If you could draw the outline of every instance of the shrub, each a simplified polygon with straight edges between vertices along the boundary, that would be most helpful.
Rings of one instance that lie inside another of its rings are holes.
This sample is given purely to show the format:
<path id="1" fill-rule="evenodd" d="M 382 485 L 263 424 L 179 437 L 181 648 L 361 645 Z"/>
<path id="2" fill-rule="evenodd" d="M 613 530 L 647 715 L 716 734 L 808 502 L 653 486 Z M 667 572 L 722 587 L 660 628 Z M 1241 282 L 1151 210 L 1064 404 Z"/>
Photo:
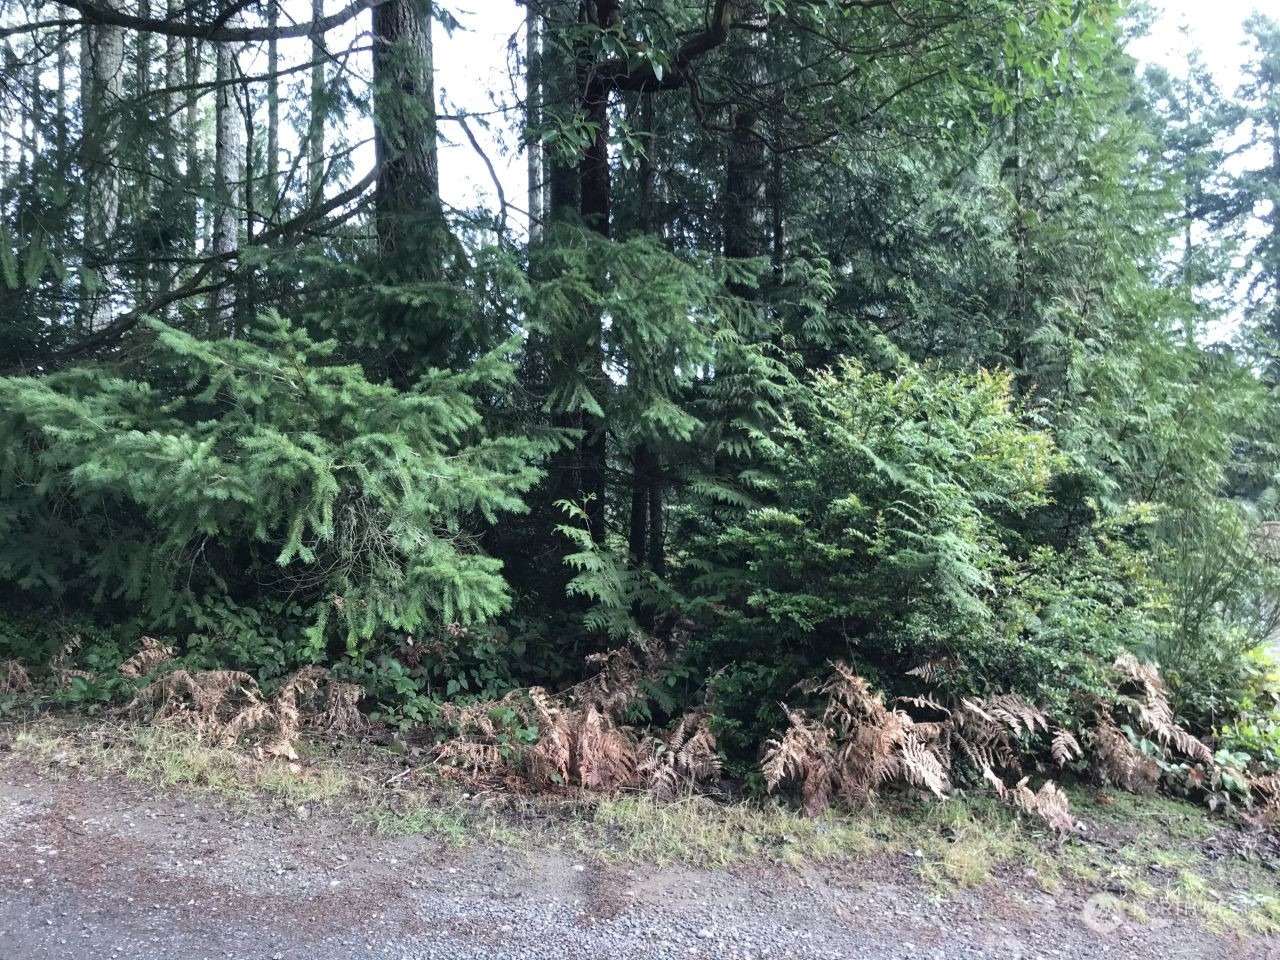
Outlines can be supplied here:
<path id="1" fill-rule="evenodd" d="M 813 379 L 812 395 L 798 402 L 776 448 L 774 500 L 706 539 L 707 570 L 694 589 L 716 591 L 720 612 L 715 629 L 691 644 L 690 653 L 713 678 L 712 689 L 725 745 L 746 753 L 786 720 L 775 704 L 797 683 L 824 673 L 826 661 L 844 661 L 874 686 L 893 694 L 914 692 L 906 671 L 927 663 L 945 664 L 951 687 L 960 694 L 1015 693 L 1063 705 L 1074 691 L 1101 692 L 1106 686 L 1101 667 L 1157 629 L 1159 610 L 1141 556 L 1127 542 L 1146 521 L 1142 510 L 1095 523 L 1061 548 L 1032 542 L 1012 522 L 1047 504 L 1050 479 L 1061 461 L 1047 432 L 1032 424 L 1012 397 L 1009 377 L 995 373 L 953 374 L 913 365 L 886 376 L 849 363 Z"/>
<path id="2" fill-rule="evenodd" d="M 328 622 L 339 623 L 350 653 L 388 629 L 414 631 L 426 624 L 479 622 L 505 608 L 508 596 L 499 564 L 479 548 L 471 521 L 523 509 L 521 495 L 539 476 L 533 464 L 549 448 L 550 441 L 482 436 L 479 407 L 468 391 L 511 376 L 501 357 L 480 358 L 466 374 L 434 372 L 406 391 L 370 382 L 358 367 L 332 362 L 333 344 L 318 342 L 270 313 L 244 339 L 203 340 L 153 321 L 153 354 L 126 371 L 87 365 L 47 376 L 0 379 L 0 578 L 38 600 L 82 597 L 100 608 L 115 602 L 143 609 L 152 623 L 183 624 L 211 603 L 293 604 L 287 618 L 310 621 L 309 650 L 286 657 L 293 662 L 322 657 Z"/>

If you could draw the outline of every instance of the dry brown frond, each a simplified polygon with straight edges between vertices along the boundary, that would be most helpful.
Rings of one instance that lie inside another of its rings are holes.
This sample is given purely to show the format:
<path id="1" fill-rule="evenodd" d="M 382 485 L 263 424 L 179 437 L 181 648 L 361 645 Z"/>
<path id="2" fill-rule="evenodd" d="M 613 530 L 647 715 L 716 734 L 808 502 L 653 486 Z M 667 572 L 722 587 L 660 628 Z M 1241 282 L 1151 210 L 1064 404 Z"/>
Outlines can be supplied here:
<path id="1" fill-rule="evenodd" d="M 1093 751 L 1098 771 L 1106 781 L 1119 788 L 1136 793 L 1149 793 L 1154 790 L 1159 776 L 1159 765 L 1155 760 L 1142 754 L 1119 728 L 1109 714 L 1103 712 L 1092 732 Z"/>
<path id="2" fill-rule="evenodd" d="M 1033 791 L 1027 786 L 1028 778 L 1023 777 L 1007 794 L 1008 801 L 1017 807 L 1039 817 L 1056 832 L 1063 835 L 1074 833 L 1079 829 L 1079 824 L 1070 813 L 1068 798 L 1057 787 L 1052 781 L 1046 781 L 1038 791 Z"/>
<path id="3" fill-rule="evenodd" d="M 636 746 L 628 730 L 617 725 L 608 714 L 604 713 L 593 704 L 581 714 L 576 725 L 575 769 L 579 782 L 588 789 L 605 793 L 614 793 L 620 788 L 635 785 L 638 760 Z"/>
<path id="4" fill-rule="evenodd" d="M 94 674 L 84 670 L 63 668 L 57 671 L 58 676 L 59 690 L 64 691 L 70 689 L 75 678 L 79 678 L 88 681 L 94 680 Z"/>
<path id="5" fill-rule="evenodd" d="M 73 634 L 63 646 L 53 661 L 54 665 L 58 666 L 64 663 L 77 653 L 83 645 L 83 638 L 78 634 Z"/>
<path id="6" fill-rule="evenodd" d="M 1167 692 L 1158 670 L 1154 665 L 1141 663 L 1132 653 L 1124 653 L 1115 661 L 1114 666 L 1124 677 L 1142 688 L 1143 696 L 1141 701 L 1131 702 L 1135 706 L 1139 724 L 1162 744 L 1175 750 L 1188 758 L 1209 764 L 1214 762 L 1213 753 L 1206 745 L 1177 724 Z"/>
<path id="7" fill-rule="evenodd" d="M 832 747 L 832 733 L 823 723 L 810 719 L 802 711 L 786 709 L 789 722 L 781 740 L 766 740 L 762 767 L 767 788 L 770 792 L 786 781 L 800 782 L 804 810 L 807 815 L 815 816 L 829 807 L 833 786 L 835 759 Z"/>
<path id="8" fill-rule="evenodd" d="M 947 678 L 956 668 L 956 661 L 950 657 L 939 657 L 926 662 L 906 672 L 907 675 L 917 677 L 929 684 L 934 685 Z"/>
<path id="9" fill-rule="evenodd" d="M 273 699 L 268 712 L 250 722 L 250 717 L 244 720 L 244 730 L 252 729 L 269 719 L 275 726 L 275 739 L 264 749 L 269 754 L 297 760 L 297 754 L 293 744 L 297 739 L 302 722 L 302 713 L 305 704 L 317 696 L 320 684 L 326 677 L 325 669 L 312 664 L 297 671 L 283 683 Z M 228 738 L 236 741 L 241 733 L 228 731 Z"/>
<path id="10" fill-rule="evenodd" d="M 1015 735 L 1036 733 L 1037 728 L 1047 733 L 1049 727 L 1048 720 L 1045 714 L 1037 707 L 1016 694 L 1001 694 L 985 699 L 984 704 L 987 711 L 1006 724 Z"/>
<path id="11" fill-rule="evenodd" d="M 1253 778 L 1249 781 L 1250 791 L 1255 801 L 1256 811 L 1252 818 L 1262 826 L 1280 826 L 1280 773 L 1271 773 Z"/>
<path id="12" fill-rule="evenodd" d="M 139 650 L 120 665 L 119 674 L 126 679 L 135 680 L 172 661 L 174 654 L 173 648 L 164 645 L 154 638 L 144 635 L 140 640 Z"/>
<path id="13" fill-rule="evenodd" d="M 242 710 L 251 710 L 263 701 L 256 683 L 249 674 L 237 671 L 215 670 L 192 673 L 180 668 L 160 677 L 138 690 L 133 700 L 120 711 L 156 724 L 174 723 L 190 727 L 202 737 L 215 736 L 221 740 L 221 730 Z"/>
<path id="14" fill-rule="evenodd" d="M 532 687 L 528 692 L 533 714 L 540 736 L 529 753 L 528 768 L 530 782 L 540 787 L 553 783 L 566 784 L 570 781 L 574 755 L 574 725 L 571 713 L 555 702 L 542 687 Z"/>
<path id="15" fill-rule="evenodd" d="M 120 711 L 141 718 L 153 724 L 175 724 L 191 728 L 201 738 L 229 745 L 252 733 L 269 731 L 274 735 L 262 752 L 269 755 L 297 759 L 293 744 L 301 726 L 303 702 L 316 694 L 326 672 L 320 667 L 305 667 L 286 680 L 274 698 L 266 701 L 252 676 L 241 671 L 215 670 L 192 673 L 179 668 L 138 689 L 133 700 Z"/>
<path id="16" fill-rule="evenodd" d="M 79 651 L 83 644 L 83 639 L 79 634 L 75 634 L 70 637 L 50 663 L 51 670 L 58 678 L 59 690 L 68 690 L 76 677 L 86 680 L 93 680 L 93 674 L 86 671 L 70 668 L 69 664 L 73 656 Z"/>
<path id="17" fill-rule="evenodd" d="M 772 791 L 785 781 L 799 782 L 806 812 L 812 815 L 828 807 L 833 793 L 848 801 L 864 801 L 887 782 L 897 781 L 926 789 L 940 797 L 945 795 L 948 780 L 950 720 L 919 724 L 903 710 L 887 707 L 881 694 L 843 662 L 833 662 L 831 674 L 823 681 L 806 683 L 799 689 L 825 696 L 826 702 L 821 721 L 813 720 L 800 711 L 787 710 L 789 725 L 781 740 L 766 741 L 763 765 L 767 788 Z M 931 702 L 929 708 L 947 710 Z"/>
<path id="18" fill-rule="evenodd" d="M 719 778 L 722 771 L 721 761 L 715 750 L 715 737 L 708 726 L 708 717 L 701 713 L 686 713 L 671 731 L 647 737 L 640 746 L 637 773 L 656 799 L 663 801 L 673 800 L 685 790 L 699 788 Z"/>
<path id="19" fill-rule="evenodd" d="M 1053 759 L 1060 767 L 1074 760 L 1080 759 L 1084 756 L 1084 752 L 1076 737 L 1070 731 L 1060 728 L 1055 731 L 1051 744 L 1050 752 Z"/>
<path id="20" fill-rule="evenodd" d="M 0 695 L 9 695 L 28 692 L 32 687 L 31 679 L 27 671 L 21 663 L 14 659 L 0 660 Z"/>
<path id="21" fill-rule="evenodd" d="M 364 690 L 359 684 L 333 681 L 329 681 L 326 688 L 326 705 L 323 711 L 308 719 L 308 723 L 331 733 L 348 734 L 366 729 L 369 725 L 369 720 L 359 711 L 359 704 L 364 696 Z"/>

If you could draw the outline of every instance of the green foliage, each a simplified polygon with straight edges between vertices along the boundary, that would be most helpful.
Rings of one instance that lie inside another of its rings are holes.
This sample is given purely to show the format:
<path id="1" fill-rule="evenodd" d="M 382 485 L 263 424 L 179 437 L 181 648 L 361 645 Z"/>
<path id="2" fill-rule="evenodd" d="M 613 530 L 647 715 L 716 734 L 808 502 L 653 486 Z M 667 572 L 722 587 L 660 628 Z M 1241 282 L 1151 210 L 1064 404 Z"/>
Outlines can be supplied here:
<path id="1" fill-rule="evenodd" d="M 478 435 L 481 418 L 469 391 L 507 376 L 501 357 L 481 358 L 466 374 L 432 373 L 407 391 L 372 383 L 357 368 L 332 361 L 333 343 L 317 343 L 279 318 L 269 314 L 245 339 L 205 341 L 154 321 L 154 352 L 134 379 L 107 368 L 86 366 L 48 377 L 0 380 L 0 577 L 34 595 L 91 597 L 95 604 L 141 605 L 159 623 L 208 625 L 199 612 L 210 596 L 237 598 L 251 588 L 290 603 L 289 616 L 310 618 L 309 650 L 290 659 L 321 659 L 330 621 L 340 625 L 350 653 L 389 629 L 412 631 L 429 624 L 478 622 L 503 610 L 509 600 L 498 562 L 482 553 L 469 527 L 524 508 L 520 496 L 538 477 L 532 462 L 547 450 L 548 442 Z"/>
<path id="2" fill-rule="evenodd" d="M 1158 607 L 1142 555 L 1131 547 L 1141 515 L 1096 524 L 1064 549 L 1030 542 L 1010 521 L 1047 506 L 1051 473 L 1063 463 L 1047 433 L 1028 424 L 1012 394 L 1010 377 L 993 373 L 954 374 L 904 363 L 888 376 L 849 363 L 814 378 L 812 396 L 797 404 L 777 446 L 775 504 L 749 512 L 706 540 L 707 569 L 694 586 L 714 593 L 721 616 L 713 636 L 695 642 L 690 655 L 716 674 L 711 690 L 724 724 L 744 750 L 780 717 L 774 705 L 794 683 L 815 675 L 827 660 L 845 659 L 887 691 L 910 691 L 906 670 L 933 662 L 962 693 L 1016 692 L 1063 708 L 1072 694 L 1105 690 L 1105 666 L 1120 652 L 1150 639 L 1160 623 Z"/>
<path id="3" fill-rule="evenodd" d="M 1255 16 L 1244 86 L 1227 105 L 1194 57 L 1184 75 L 1137 71 L 1115 0 L 920 0 L 912 8 L 818 0 L 730 4 L 723 37 L 702 4 L 657 0 L 649 5 L 545 5 L 540 47 L 512 60 L 531 69 L 524 142 L 543 151 L 547 189 L 527 205 L 543 219 L 519 230 L 520 197 L 471 214 L 445 208 L 431 182 L 436 123 L 420 37 L 377 36 L 373 71 L 319 69 L 310 85 L 252 82 L 242 105 L 255 131 L 267 100 L 307 145 L 307 176 L 280 169 L 277 137 L 250 137 L 229 252 L 207 241 L 227 202 L 196 75 L 189 128 L 166 105 L 170 65 L 122 28 L 127 63 L 112 116 L 91 117 L 73 89 L 41 95 L 66 32 L 25 22 L 31 3 L 6 13 L 15 62 L 0 191 L 0 351 L 14 375 L 0 385 L 0 653 L 31 665 L 43 700 L 98 710 L 131 690 L 117 669 L 147 634 L 175 647 L 185 667 L 244 669 L 267 686 L 314 661 L 365 688 L 368 708 L 392 724 L 438 723 L 452 701 L 497 701 L 530 684 L 557 691 L 581 682 L 589 655 L 679 629 L 683 650 L 636 682 L 636 716 L 709 710 L 726 753 L 743 764 L 788 721 L 778 703 L 841 659 L 887 695 L 920 693 L 928 672 L 958 696 L 1023 695 L 1056 719 L 1099 714 L 1125 697 L 1111 664 L 1126 651 L 1162 666 L 1179 719 L 1220 739 L 1226 769 L 1248 772 L 1275 761 L 1274 685 L 1255 653 L 1274 625 L 1280 573 L 1265 523 L 1276 516 L 1277 169 L 1276 24 Z M 1180 769 L 1121 705 L 1122 740 L 1194 791 L 1207 769 Z M 344 120 L 372 117 L 382 145 L 379 170 L 359 187 Z M 1240 346 L 1206 346 L 1223 317 L 1245 319 Z M 120 209 L 100 211 L 81 185 L 112 182 Z M 491 718 L 514 749 L 529 738 L 513 714 Z M 470 138 L 487 122 L 459 108 L 460 130 Z M 310 38 L 280 38 L 290 64 Z M 1238 800 L 1238 776 L 1210 787 Z"/>
<path id="4" fill-rule="evenodd" d="M 1020 424 L 1009 396 L 1007 378 L 987 373 L 934 377 L 924 369 L 908 367 L 889 378 L 847 363 L 836 373 L 816 376 L 812 404 L 796 413 L 786 429 L 778 463 L 778 505 L 755 511 L 720 535 L 714 545 L 724 568 L 707 582 L 730 584 L 748 607 L 762 611 L 784 632 L 801 635 L 835 631 L 850 644 L 916 650 L 923 660 L 947 650 L 949 634 L 961 624 L 994 621 L 989 603 L 1002 557 L 996 511 L 1031 508 L 1041 502 L 1053 460 L 1051 439 Z"/>

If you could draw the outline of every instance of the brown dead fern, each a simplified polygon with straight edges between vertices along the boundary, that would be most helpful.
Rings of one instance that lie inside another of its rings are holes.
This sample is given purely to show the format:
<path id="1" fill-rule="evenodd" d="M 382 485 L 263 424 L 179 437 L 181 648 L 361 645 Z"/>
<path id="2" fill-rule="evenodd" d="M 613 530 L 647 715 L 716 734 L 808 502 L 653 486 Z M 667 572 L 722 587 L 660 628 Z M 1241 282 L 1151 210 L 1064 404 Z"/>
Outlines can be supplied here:
<path id="1" fill-rule="evenodd" d="M 511 692 L 501 699 L 441 706 L 441 722 L 451 733 L 430 750 L 434 762 L 464 770 L 468 775 L 521 783 L 537 790 L 575 785 L 597 792 L 612 793 L 629 788 L 646 787 L 663 800 L 719 777 L 720 769 L 714 737 L 703 714 L 689 714 L 669 732 L 638 731 L 626 721 L 627 710 L 641 697 L 643 684 L 660 679 L 662 668 L 684 638 L 683 626 L 677 623 L 667 639 L 652 638 L 587 658 L 597 669 L 595 673 L 556 696 L 539 687 Z"/>
<path id="2" fill-rule="evenodd" d="M 83 638 L 78 634 L 72 634 L 50 663 L 50 668 L 58 683 L 58 689 L 62 691 L 69 690 L 77 678 L 87 681 L 94 679 L 94 675 L 87 671 L 75 669 L 70 666 L 72 659 L 83 645 Z"/>
<path id="3" fill-rule="evenodd" d="M 324 710 L 307 718 L 307 725 L 333 734 L 352 734 L 365 730 L 369 727 L 369 720 L 359 709 L 359 705 L 364 696 L 364 689 L 360 684 L 334 681 L 329 681 L 326 686 L 326 700 Z"/>
<path id="4" fill-rule="evenodd" d="M 154 638 L 144 635 L 140 640 L 140 646 L 136 653 L 121 664 L 119 674 L 126 679 L 136 680 L 171 662 L 174 656 L 174 648 L 164 645 Z"/>
<path id="5" fill-rule="evenodd" d="M 247 720 L 237 720 L 243 715 L 261 720 L 267 707 L 263 700 L 256 681 L 247 673 L 229 670 L 214 670 L 192 673 L 184 669 L 177 669 L 138 689 L 130 703 L 121 708 L 122 713 L 152 724 L 172 724 L 190 728 L 201 738 L 222 740 L 229 725 L 242 730 L 250 725 Z"/>
<path id="6" fill-rule="evenodd" d="M 1075 735 L 1070 731 L 1064 728 L 1057 728 L 1054 733 L 1050 747 L 1050 754 L 1053 760 L 1059 767 L 1063 767 L 1072 762 L 1084 758 L 1084 751 Z"/>
<path id="7" fill-rule="evenodd" d="M 721 776 L 722 765 L 716 750 L 715 736 L 710 729 L 708 716 L 703 713 L 686 713 L 671 731 L 648 735 L 641 744 L 636 772 L 656 800 L 668 802 L 687 792 L 703 789 Z"/>
<path id="8" fill-rule="evenodd" d="M 21 663 L 15 659 L 0 660 L 0 695 L 11 695 L 29 692 L 32 688 L 32 683 L 29 673 Z"/>
<path id="9" fill-rule="evenodd" d="M 798 710 L 787 709 L 789 725 L 781 740 L 766 741 L 762 769 L 770 792 L 789 780 L 800 784 L 805 811 L 813 815 L 828 807 L 833 796 L 852 802 L 864 801 L 891 780 L 926 789 L 939 797 L 946 795 L 948 760 L 945 747 L 945 726 L 937 723 L 918 724 L 906 711 L 886 706 L 883 696 L 842 662 L 835 662 L 830 676 L 824 681 L 802 685 L 801 689 L 827 698 L 821 720 L 815 720 Z"/>
<path id="10" fill-rule="evenodd" d="M 1012 805 L 1038 817 L 1057 833 L 1063 835 L 1075 833 L 1080 829 L 1080 823 L 1071 815 L 1068 797 L 1050 780 L 1042 784 L 1038 791 L 1033 791 L 1027 786 L 1028 778 L 1024 777 L 1003 797 Z"/>
<path id="11" fill-rule="evenodd" d="M 1141 663 L 1132 653 L 1124 653 L 1115 661 L 1114 668 L 1127 680 L 1141 688 L 1141 699 L 1118 695 L 1118 702 L 1130 706 L 1136 714 L 1139 725 L 1162 745 L 1192 760 L 1210 764 L 1214 762 L 1213 752 L 1201 741 L 1177 724 L 1166 688 L 1155 665 Z"/>
<path id="12" fill-rule="evenodd" d="M 941 799 L 946 797 L 955 756 L 964 757 L 1004 802 L 1042 818 L 1053 830 L 1067 834 L 1077 828 L 1064 795 L 1051 781 L 1032 792 L 1025 775 L 1010 788 L 1003 777 L 1006 771 L 1019 772 L 1021 741 L 1049 731 L 1049 719 L 1038 707 L 1012 693 L 985 698 L 961 698 L 948 705 L 929 695 L 899 698 L 892 707 L 846 664 L 837 662 L 827 680 L 798 688 L 827 698 L 821 719 L 813 719 L 801 711 L 786 708 L 789 724 L 781 739 L 766 742 L 763 764 L 766 786 L 771 791 L 788 781 L 799 785 L 805 812 L 812 815 L 826 809 L 834 799 L 857 802 L 870 798 L 884 785 L 894 783 L 925 789 Z M 903 706 L 939 715 L 938 719 L 915 719 Z M 1064 740 L 1062 749 L 1070 751 L 1070 744 Z"/>
<path id="13" fill-rule="evenodd" d="M 1249 782 L 1249 789 L 1254 801 L 1253 821 L 1264 827 L 1280 827 L 1280 773 L 1269 773 L 1251 778 Z"/>
<path id="14" fill-rule="evenodd" d="M 1120 789 L 1137 794 L 1148 794 L 1154 791 L 1159 780 L 1160 768 L 1157 760 L 1144 754 L 1135 746 L 1116 723 L 1109 712 L 1102 711 L 1090 733 L 1092 749 L 1091 756 L 1095 772 L 1104 781 Z"/>
<path id="15" fill-rule="evenodd" d="M 268 738 L 259 749 L 261 754 L 296 759 L 295 743 L 307 713 L 314 712 L 311 708 L 325 674 L 322 668 L 312 666 L 300 670 L 285 680 L 273 698 L 265 698 L 253 677 L 241 671 L 219 670 L 190 672 L 181 668 L 165 674 L 138 690 L 132 701 L 119 711 L 124 714 L 156 725 L 171 724 L 190 728 L 200 739 L 231 746 L 251 734 Z"/>

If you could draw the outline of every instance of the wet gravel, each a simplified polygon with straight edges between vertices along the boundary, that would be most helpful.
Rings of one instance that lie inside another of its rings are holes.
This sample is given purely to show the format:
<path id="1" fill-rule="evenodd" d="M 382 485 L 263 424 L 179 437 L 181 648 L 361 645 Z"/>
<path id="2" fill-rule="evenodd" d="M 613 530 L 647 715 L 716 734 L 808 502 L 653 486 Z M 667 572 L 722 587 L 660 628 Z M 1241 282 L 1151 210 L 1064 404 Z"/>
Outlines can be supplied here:
<path id="1" fill-rule="evenodd" d="M 1141 925 L 1113 915 L 1083 894 L 1046 895 L 1025 878 L 1007 877 L 939 904 L 912 880 L 909 866 L 878 861 L 835 869 L 763 867 L 727 872 L 672 868 L 619 868 L 551 850 L 534 852 L 472 847 L 458 853 L 430 836 L 385 838 L 321 816 L 257 817 L 207 800 L 145 791 L 118 783 L 47 779 L 0 764 L 0 960 L 474 960 L 635 960 L 803 958 L 946 960 L 1082 960 L 1086 958 L 1280 960 L 1280 943 L 1259 939 L 1242 942 L 1206 935 L 1193 920 L 1172 916 Z"/>

